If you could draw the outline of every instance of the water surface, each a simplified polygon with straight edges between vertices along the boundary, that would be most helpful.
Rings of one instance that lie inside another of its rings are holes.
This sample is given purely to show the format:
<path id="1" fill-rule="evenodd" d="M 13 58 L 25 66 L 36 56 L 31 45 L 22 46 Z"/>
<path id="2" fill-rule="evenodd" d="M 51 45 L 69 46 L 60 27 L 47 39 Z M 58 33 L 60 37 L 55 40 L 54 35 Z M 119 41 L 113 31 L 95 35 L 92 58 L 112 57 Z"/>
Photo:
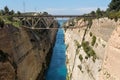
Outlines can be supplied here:
<path id="1" fill-rule="evenodd" d="M 58 29 L 57 35 L 56 38 L 55 46 L 54 47 L 52 56 L 50 64 L 46 75 L 46 80 L 66 80 L 67 69 L 66 68 L 66 55 L 65 57 L 66 46 L 64 42 L 64 30 L 62 29 Z M 64 21 L 59 21 L 60 23 L 61 26 Z"/>

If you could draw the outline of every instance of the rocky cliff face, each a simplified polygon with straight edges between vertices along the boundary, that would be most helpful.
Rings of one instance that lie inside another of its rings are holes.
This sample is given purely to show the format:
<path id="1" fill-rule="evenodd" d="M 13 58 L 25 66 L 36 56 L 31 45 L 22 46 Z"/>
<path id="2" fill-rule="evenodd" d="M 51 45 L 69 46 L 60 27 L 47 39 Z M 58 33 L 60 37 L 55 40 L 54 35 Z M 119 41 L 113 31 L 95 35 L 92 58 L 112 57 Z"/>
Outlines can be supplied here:
<path id="1" fill-rule="evenodd" d="M 68 22 L 66 26 L 73 27 L 81 27 L 78 29 L 67 29 L 65 33 L 65 42 L 67 46 L 67 49 L 66 54 L 67 58 L 66 65 L 67 63 L 68 74 L 67 79 L 70 80 L 102 80 L 99 77 L 102 70 L 102 62 L 103 64 L 106 49 L 107 43 L 113 30 L 115 29 L 115 26 L 119 25 L 119 21 L 117 22 L 114 21 L 107 18 L 99 18 L 101 19 L 96 19 L 92 20 L 92 24 L 87 26 L 84 25 L 89 24 L 91 23 L 88 21 L 84 21 L 83 19 L 77 20 L 79 21 L 74 20 L 75 25 L 73 26 L 69 26 Z M 105 78 L 104 80 L 106 80 Z"/>
<path id="2" fill-rule="evenodd" d="M 100 80 L 120 80 L 120 68 L 119 70 L 120 66 L 120 59 L 119 61 L 120 57 L 120 26 L 118 26 L 113 32 L 110 39 L 109 38 L 108 44 L 106 48 L 104 60 L 102 67 L 101 76 L 100 75 Z"/>
<path id="3" fill-rule="evenodd" d="M 34 80 L 38 79 L 39 80 L 43 80 L 44 78 L 44 72 L 48 66 L 48 65 L 52 50 L 55 40 L 55 38 L 57 30 L 41 30 L 37 31 L 31 30 L 25 28 L 19 27 L 21 28 L 16 28 L 11 25 L 5 25 L 4 27 L 0 29 L 0 80 Z M 56 27 L 58 26 L 57 22 L 51 27 Z"/>

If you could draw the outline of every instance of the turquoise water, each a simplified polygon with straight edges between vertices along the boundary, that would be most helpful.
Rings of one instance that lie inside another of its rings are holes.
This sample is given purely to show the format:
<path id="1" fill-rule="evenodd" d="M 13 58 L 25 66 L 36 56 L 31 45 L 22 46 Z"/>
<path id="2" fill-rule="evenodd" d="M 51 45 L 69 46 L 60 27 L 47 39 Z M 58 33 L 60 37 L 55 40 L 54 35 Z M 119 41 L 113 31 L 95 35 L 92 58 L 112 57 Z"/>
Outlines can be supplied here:
<path id="1" fill-rule="evenodd" d="M 66 66 L 65 62 L 66 64 L 66 55 L 65 57 L 66 46 L 64 42 L 64 30 L 63 29 L 59 29 L 57 33 L 55 45 L 54 47 L 52 56 L 50 65 L 49 66 L 46 76 L 46 80 L 66 80 L 66 76 L 67 72 Z M 65 21 L 59 21 L 60 25 L 63 25 L 61 24 Z"/>

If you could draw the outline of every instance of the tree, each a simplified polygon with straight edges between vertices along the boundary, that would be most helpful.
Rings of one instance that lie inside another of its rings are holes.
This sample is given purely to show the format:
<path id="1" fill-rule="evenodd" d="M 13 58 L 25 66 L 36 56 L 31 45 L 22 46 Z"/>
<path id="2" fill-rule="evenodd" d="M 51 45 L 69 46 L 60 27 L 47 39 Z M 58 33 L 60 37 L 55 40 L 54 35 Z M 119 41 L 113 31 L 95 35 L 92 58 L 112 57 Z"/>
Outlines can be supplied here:
<path id="1" fill-rule="evenodd" d="M 22 13 L 19 11 L 17 11 L 17 15 L 20 15 Z"/>
<path id="2" fill-rule="evenodd" d="M 108 7 L 109 7 L 108 10 L 109 11 L 119 11 L 120 9 L 120 0 L 112 0 Z"/>
<path id="3" fill-rule="evenodd" d="M 96 11 L 96 16 L 99 17 L 97 18 L 102 17 L 102 13 L 99 7 Z"/>
<path id="4" fill-rule="evenodd" d="M 6 5 L 4 8 L 5 15 L 6 13 L 8 16 L 9 12 L 9 9 Z"/>
<path id="5" fill-rule="evenodd" d="M 95 11 L 92 11 L 90 14 L 90 15 L 95 16 Z"/>
<path id="6" fill-rule="evenodd" d="M 2 16 L 3 15 L 5 14 L 4 10 L 2 10 L 0 11 Z"/>
<path id="7" fill-rule="evenodd" d="M 48 15 L 48 13 L 47 12 L 43 12 L 43 15 Z"/>
<path id="8" fill-rule="evenodd" d="M 14 13 L 14 10 L 12 10 L 8 13 L 11 15 L 14 15 L 15 11 Z"/>

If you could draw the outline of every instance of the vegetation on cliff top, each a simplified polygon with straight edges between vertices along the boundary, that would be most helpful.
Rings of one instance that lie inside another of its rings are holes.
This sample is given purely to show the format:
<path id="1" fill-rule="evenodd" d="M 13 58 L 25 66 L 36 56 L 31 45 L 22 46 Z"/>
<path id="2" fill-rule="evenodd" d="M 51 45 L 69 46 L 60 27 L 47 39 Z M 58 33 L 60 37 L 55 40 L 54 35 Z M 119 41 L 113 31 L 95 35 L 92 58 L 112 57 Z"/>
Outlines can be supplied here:
<path id="1" fill-rule="evenodd" d="M 120 0 L 112 0 L 110 4 L 107 6 L 109 6 L 108 10 L 111 11 L 120 11 Z"/>
<path id="2" fill-rule="evenodd" d="M 113 18 L 117 21 L 118 18 L 120 18 L 120 0 L 112 0 L 108 6 L 109 8 L 107 10 L 109 13 L 110 18 Z"/>
<path id="3" fill-rule="evenodd" d="M 8 10 L 10 9 L 6 6 L 5 5 L 4 9 L 0 10 L 0 26 L 4 26 L 2 25 L 4 21 L 4 24 L 11 24 L 16 27 L 18 27 L 22 25 L 22 23 L 26 23 L 26 21 L 24 20 L 19 19 L 14 17 L 14 18 L 11 16 L 17 15 L 17 16 L 21 15 L 44 15 L 42 16 L 46 15 L 50 15 L 46 12 L 41 13 L 40 11 L 40 14 L 38 13 L 32 12 L 22 13 L 19 11 L 18 10 L 16 14 L 14 10 Z M 31 18 L 30 20 L 29 18 L 30 24 L 32 22 Z M 28 25 L 27 24 L 27 26 L 28 26 Z"/>
<path id="4" fill-rule="evenodd" d="M 14 10 L 9 10 L 9 9 L 6 5 L 3 10 L 0 10 L 0 26 L 3 27 L 5 23 L 6 24 L 11 24 L 16 27 L 19 27 L 21 25 L 20 21 L 16 20 L 12 19 L 14 18 L 10 16 L 14 15 L 18 15 L 22 14 L 18 11 L 19 12 L 15 13 Z"/>
<path id="5" fill-rule="evenodd" d="M 90 11 L 92 12 L 86 15 L 96 16 L 97 18 L 106 17 L 113 19 L 115 19 L 116 22 L 119 17 L 120 19 L 120 0 L 112 0 L 108 6 L 107 10 L 104 11 L 99 8 L 95 11 Z"/>

